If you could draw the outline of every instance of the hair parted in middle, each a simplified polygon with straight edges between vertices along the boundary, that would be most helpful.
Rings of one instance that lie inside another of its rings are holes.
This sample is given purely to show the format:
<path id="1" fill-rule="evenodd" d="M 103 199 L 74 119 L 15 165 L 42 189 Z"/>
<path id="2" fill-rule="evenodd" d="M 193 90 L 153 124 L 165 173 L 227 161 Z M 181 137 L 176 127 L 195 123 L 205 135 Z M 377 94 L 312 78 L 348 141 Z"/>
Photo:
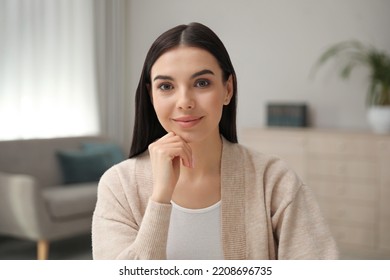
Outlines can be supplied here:
<path id="1" fill-rule="evenodd" d="M 151 82 L 151 70 L 154 64 L 159 57 L 166 52 L 178 46 L 188 46 L 200 48 L 205 50 L 212 54 L 216 59 L 223 72 L 223 82 L 227 82 L 230 76 L 232 77 L 233 87 L 233 95 L 229 104 L 223 107 L 222 116 L 219 125 L 220 134 L 232 143 L 237 143 L 236 122 L 237 92 L 237 81 L 235 71 L 230 59 L 230 57 L 223 43 L 213 31 L 205 25 L 198 23 L 191 23 L 187 25 L 179 25 L 161 34 L 153 43 L 146 56 L 138 86 L 136 91 L 135 102 L 135 120 L 133 134 L 133 138 L 129 157 L 131 158 L 140 154 L 146 150 L 150 144 L 167 133 L 160 123 L 155 112 L 149 93 Z"/>

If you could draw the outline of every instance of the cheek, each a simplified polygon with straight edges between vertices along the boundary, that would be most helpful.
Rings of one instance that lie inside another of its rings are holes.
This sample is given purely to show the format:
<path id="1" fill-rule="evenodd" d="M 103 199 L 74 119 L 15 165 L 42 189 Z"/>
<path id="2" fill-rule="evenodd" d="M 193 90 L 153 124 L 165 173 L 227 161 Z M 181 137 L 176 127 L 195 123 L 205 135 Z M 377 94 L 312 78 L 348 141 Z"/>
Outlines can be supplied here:
<path id="1" fill-rule="evenodd" d="M 224 103 L 223 105 L 224 100 L 221 94 L 212 94 L 214 95 L 209 95 L 209 97 L 202 103 L 204 104 L 211 110 L 216 113 L 222 111 L 223 107 Z"/>
<path id="2" fill-rule="evenodd" d="M 167 121 L 170 115 L 171 109 L 169 108 L 171 108 L 168 102 L 164 102 L 164 100 L 160 100 L 159 98 L 154 98 L 153 106 L 157 116 L 161 124 L 162 124 Z"/>

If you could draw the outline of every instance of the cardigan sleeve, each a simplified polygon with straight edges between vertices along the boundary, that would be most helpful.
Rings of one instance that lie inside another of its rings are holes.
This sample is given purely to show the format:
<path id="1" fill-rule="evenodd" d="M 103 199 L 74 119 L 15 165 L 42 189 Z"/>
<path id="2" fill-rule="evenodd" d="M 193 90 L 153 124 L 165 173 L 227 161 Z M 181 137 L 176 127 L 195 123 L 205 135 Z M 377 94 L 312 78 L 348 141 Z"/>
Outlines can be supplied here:
<path id="1" fill-rule="evenodd" d="M 285 162 L 279 158 L 272 156 L 268 157 L 262 156 L 266 158 L 263 176 L 265 192 L 266 210 L 269 214 L 268 218 L 271 226 L 269 230 L 269 239 L 273 241 L 269 245 L 272 251 L 271 257 L 278 259 L 312 260 L 329 259 L 339 259 L 338 250 L 336 244 L 325 219 L 322 214 L 316 198 L 313 192 Z"/>
<path id="2" fill-rule="evenodd" d="M 92 226 L 92 237 L 93 259 L 166 259 L 166 243 L 168 231 L 171 208 L 171 204 L 162 204 L 149 200 L 141 222 L 138 222 L 127 199 L 122 182 L 117 170 L 113 167 L 104 174 L 99 182 L 97 202 L 93 217 Z M 127 187 L 136 182 L 131 178 L 127 179 L 131 182 L 126 182 Z M 135 196 L 130 199 L 137 199 Z"/>
<path id="3" fill-rule="evenodd" d="M 300 259 L 302 260 L 338 259 L 338 249 L 325 220 L 322 215 L 318 204 L 315 197 L 310 189 L 305 185 L 301 185 L 296 192 L 291 202 L 287 203 L 285 207 L 280 212 L 275 220 L 275 224 L 277 243 L 277 259 Z"/>

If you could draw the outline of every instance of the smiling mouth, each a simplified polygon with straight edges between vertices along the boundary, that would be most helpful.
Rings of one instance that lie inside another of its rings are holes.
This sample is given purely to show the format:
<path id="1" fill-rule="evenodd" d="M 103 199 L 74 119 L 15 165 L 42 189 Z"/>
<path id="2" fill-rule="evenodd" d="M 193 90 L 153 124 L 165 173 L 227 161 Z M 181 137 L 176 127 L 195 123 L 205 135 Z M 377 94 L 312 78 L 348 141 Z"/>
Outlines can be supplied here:
<path id="1" fill-rule="evenodd" d="M 181 122 L 185 123 L 194 122 L 199 120 L 203 118 L 204 117 L 185 117 L 181 118 L 173 119 L 173 121 L 177 122 Z"/>
<path id="2" fill-rule="evenodd" d="M 198 124 L 203 118 L 203 116 L 201 117 L 185 117 L 181 118 L 173 119 L 172 120 L 183 128 L 190 128 Z"/>

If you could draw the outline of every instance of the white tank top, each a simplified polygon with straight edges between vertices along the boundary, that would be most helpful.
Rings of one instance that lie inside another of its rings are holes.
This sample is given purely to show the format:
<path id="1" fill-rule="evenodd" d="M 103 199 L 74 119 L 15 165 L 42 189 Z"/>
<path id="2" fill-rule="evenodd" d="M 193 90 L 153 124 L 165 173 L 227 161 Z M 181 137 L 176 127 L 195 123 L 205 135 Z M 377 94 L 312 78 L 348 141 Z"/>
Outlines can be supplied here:
<path id="1" fill-rule="evenodd" d="M 167 242 L 167 260 L 220 260 L 224 259 L 223 254 L 221 232 L 221 200 L 215 204 L 206 208 L 198 209 L 190 209 L 182 207 L 172 202 L 172 209 Z"/>

